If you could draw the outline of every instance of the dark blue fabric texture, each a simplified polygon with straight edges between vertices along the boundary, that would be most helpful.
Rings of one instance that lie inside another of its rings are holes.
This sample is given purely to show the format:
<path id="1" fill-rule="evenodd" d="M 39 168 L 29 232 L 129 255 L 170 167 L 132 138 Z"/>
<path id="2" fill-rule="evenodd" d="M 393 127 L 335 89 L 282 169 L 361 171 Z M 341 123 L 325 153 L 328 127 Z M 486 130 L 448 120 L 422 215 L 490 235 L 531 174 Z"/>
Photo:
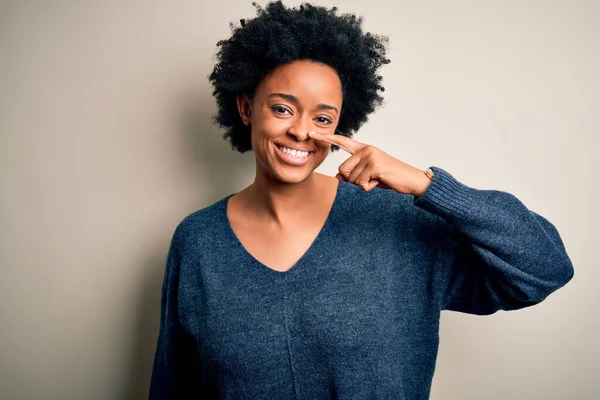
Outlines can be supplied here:
<path id="1" fill-rule="evenodd" d="M 303 399 L 428 399 L 438 351 L 440 311 L 449 310 L 486 316 L 500 310 L 516 310 L 539 303 L 573 277 L 573 266 L 555 226 L 507 192 L 476 189 L 465 185 L 440 167 L 431 167 L 436 175 L 425 193 L 418 198 L 379 188 L 366 192 L 352 183 L 340 181 L 332 210 L 312 246 L 287 273 L 268 268 L 246 251 L 232 230 L 225 209 L 228 196 L 184 218 L 175 230 L 169 251 L 162 289 L 161 317 L 150 387 L 150 399 Z"/>

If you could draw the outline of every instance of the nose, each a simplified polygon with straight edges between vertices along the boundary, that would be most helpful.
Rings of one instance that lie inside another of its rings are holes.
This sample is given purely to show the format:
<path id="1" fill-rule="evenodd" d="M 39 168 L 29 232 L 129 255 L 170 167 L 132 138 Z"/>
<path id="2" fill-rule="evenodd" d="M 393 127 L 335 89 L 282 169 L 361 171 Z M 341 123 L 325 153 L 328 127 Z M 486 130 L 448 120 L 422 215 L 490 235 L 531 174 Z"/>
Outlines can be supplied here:
<path id="1" fill-rule="evenodd" d="M 295 137 L 298 142 L 304 141 L 309 139 L 308 134 L 309 130 L 314 130 L 310 120 L 306 121 L 302 118 L 297 118 L 289 127 L 287 131 L 288 134 Z"/>

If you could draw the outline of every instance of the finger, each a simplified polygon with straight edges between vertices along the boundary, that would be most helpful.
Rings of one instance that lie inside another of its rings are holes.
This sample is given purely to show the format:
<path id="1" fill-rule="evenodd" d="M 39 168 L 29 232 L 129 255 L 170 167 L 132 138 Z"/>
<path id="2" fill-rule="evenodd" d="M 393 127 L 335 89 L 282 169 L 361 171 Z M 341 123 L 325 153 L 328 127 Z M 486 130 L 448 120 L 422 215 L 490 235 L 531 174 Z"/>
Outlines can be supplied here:
<path id="1" fill-rule="evenodd" d="M 360 172 L 355 179 L 355 183 L 366 191 L 369 187 L 373 181 L 377 181 L 378 184 L 379 181 L 371 178 L 375 176 L 373 167 L 366 164 L 364 168 Z"/>
<path id="2" fill-rule="evenodd" d="M 346 160 L 340 165 L 338 169 L 340 174 L 347 180 L 349 180 L 349 177 L 356 166 L 360 163 L 361 159 L 361 158 L 358 154 L 354 154 Z"/>
<path id="3" fill-rule="evenodd" d="M 364 144 L 362 143 L 342 135 L 334 134 L 325 134 L 317 132 L 312 131 L 308 133 L 311 138 L 324 141 L 328 143 L 336 145 L 340 147 L 349 153 L 353 154 Z"/>
<path id="4" fill-rule="evenodd" d="M 367 157 L 362 157 L 359 162 L 348 176 L 348 181 L 352 182 L 360 185 L 367 182 L 359 181 L 357 179 L 359 176 L 369 164 L 369 159 L 368 161 Z"/>
<path id="5" fill-rule="evenodd" d="M 381 184 L 380 183 L 378 180 L 374 179 L 372 180 L 370 180 L 368 184 L 366 189 L 365 189 L 367 192 L 374 188 L 375 187 Z"/>

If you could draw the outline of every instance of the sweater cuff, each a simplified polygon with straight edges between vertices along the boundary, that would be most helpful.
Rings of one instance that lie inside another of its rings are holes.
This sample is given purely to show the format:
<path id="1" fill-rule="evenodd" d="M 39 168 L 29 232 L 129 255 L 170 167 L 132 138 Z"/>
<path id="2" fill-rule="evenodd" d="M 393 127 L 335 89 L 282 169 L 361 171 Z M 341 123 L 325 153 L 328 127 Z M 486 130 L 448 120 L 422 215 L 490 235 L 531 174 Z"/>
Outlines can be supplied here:
<path id="1" fill-rule="evenodd" d="M 424 193 L 420 196 L 414 198 L 413 204 L 425 210 L 449 219 L 463 216 L 469 214 L 473 205 L 472 196 L 477 189 L 468 186 L 460 182 L 449 173 L 439 167 L 431 166 L 434 176 L 432 181 Z"/>

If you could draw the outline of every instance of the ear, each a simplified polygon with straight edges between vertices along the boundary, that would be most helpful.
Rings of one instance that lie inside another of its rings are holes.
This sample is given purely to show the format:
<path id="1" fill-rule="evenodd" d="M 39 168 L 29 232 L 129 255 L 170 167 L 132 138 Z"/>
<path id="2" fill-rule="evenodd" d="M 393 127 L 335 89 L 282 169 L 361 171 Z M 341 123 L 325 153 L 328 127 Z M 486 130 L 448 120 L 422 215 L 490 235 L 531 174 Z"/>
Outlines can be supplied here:
<path id="1" fill-rule="evenodd" d="M 246 125 L 250 125 L 251 121 L 251 100 L 245 95 L 237 95 L 236 99 L 239 113 L 243 123 Z"/>

